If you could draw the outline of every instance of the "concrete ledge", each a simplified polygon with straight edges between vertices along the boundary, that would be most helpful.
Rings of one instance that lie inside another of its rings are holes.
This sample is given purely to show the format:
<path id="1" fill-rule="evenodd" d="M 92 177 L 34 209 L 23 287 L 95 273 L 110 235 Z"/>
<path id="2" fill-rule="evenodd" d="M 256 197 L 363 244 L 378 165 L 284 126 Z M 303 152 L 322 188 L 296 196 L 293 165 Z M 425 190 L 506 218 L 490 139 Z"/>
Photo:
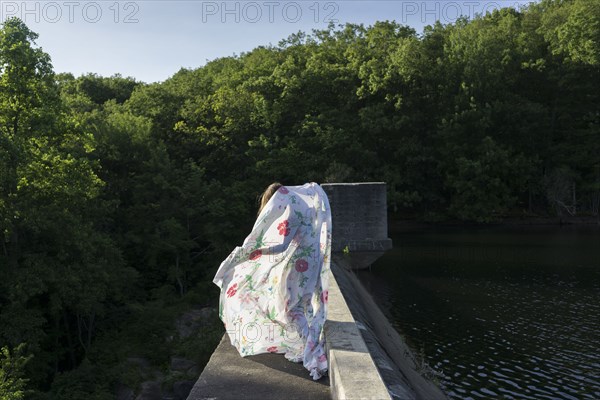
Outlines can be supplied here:
<path id="1" fill-rule="evenodd" d="M 359 330 L 359 328 L 350 311 L 333 273 L 335 268 L 333 264 L 329 274 L 328 317 L 324 327 L 326 342 L 326 347 L 329 363 L 330 389 L 332 399 L 369 399 L 380 400 L 391 399 L 390 395 Z"/>
<path id="2" fill-rule="evenodd" d="M 345 400 L 365 399 L 382 400 L 391 400 L 392 398 L 378 370 L 337 282 L 333 272 L 337 266 L 333 265 L 329 273 L 328 317 L 324 327 L 327 353 L 329 362 L 329 375 L 317 381 L 313 381 L 301 363 L 292 363 L 280 354 L 261 354 L 242 358 L 229 341 L 229 336 L 225 334 L 189 395 L 187 400 L 267 399 L 308 399 L 321 400 L 326 399 Z"/>
<path id="3" fill-rule="evenodd" d="M 210 359 L 190 393 L 187 400 L 253 400 L 257 399 L 274 400 L 323 400 L 330 399 L 329 381 L 326 376 L 317 381 L 313 381 L 308 372 L 301 364 L 289 361 L 281 354 L 268 353 L 242 357 L 230 342 L 229 336 L 225 334 Z"/>
<path id="4" fill-rule="evenodd" d="M 377 239 L 367 239 L 362 240 L 350 239 L 343 240 L 339 242 L 339 249 L 336 249 L 337 252 L 342 252 L 347 247 L 351 253 L 364 251 L 377 252 L 384 252 L 392 249 L 393 246 L 391 238 Z"/>

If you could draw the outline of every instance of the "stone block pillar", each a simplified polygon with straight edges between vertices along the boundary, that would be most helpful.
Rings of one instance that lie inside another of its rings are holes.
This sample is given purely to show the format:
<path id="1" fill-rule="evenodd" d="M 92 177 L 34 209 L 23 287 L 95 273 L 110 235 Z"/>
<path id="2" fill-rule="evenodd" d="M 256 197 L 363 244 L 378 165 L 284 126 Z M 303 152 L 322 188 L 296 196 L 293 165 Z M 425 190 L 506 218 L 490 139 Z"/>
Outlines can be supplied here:
<path id="1" fill-rule="evenodd" d="M 386 186 L 385 182 L 358 182 L 356 183 L 325 183 L 321 185 L 328 197 L 332 215 L 332 257 L 345 257 L 352 268 L 357 269 L 366 268 L 392 247 L 392 240 L 388 237 L 387 220 L 387 207 Z"/>

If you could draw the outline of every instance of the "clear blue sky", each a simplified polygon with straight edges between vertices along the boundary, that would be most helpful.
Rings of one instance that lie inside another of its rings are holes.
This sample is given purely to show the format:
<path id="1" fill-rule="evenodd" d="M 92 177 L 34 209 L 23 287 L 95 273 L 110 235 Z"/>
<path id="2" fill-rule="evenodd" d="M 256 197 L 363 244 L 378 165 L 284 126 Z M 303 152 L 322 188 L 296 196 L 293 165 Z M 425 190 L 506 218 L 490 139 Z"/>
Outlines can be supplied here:
<path id="1" fill-rule="evenodd" d="M 70 72 L 77 76 L 91 71 L 105 77 L 117 73 L 146 82 L 163 81 L 182 68 L 196 68 L 213 59 L 249 51 L 260 45 L 276 44 L 282 39 L 301 30 L 309 34 L 312 29 L 324 29 L 330 19 L 337 23 L 363 23 L 366 27 L 378 20 L 393 20 L 414 27 L 419 33 L 426 26 L 438 20 L 451 24 L 459 14 L 470 15 L 501 7 L 526 5 L 531 0 L 410 0 L 354 0 L 332 1 L 299 0 L 293 1 L 268 0 L 212 1 L 190 0 L 179 1 L 153 0 L 120 1 L 112 0 L 68 0 L 46 1 L 0 0 L 0 21 L 12 16 L 18 16 L 34 31 L 40 35 L 37 42 L 51 57 L 56 72 Z"/>

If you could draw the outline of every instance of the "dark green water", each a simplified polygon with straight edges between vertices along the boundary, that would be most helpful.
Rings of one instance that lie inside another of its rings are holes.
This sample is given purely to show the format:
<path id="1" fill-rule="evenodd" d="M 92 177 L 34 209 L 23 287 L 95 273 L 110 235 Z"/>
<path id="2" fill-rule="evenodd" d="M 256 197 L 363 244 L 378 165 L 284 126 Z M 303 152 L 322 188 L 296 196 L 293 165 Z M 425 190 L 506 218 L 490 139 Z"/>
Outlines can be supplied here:
<path id="1" fill-rule="evenodd" d="M 360 273 L 361 278 L 372 292 L 394 325 L 437 373 L 444 389 L 450 398 L 463 399 L 493 398 L 514 399 L 600 399 L 600 230 L 596 228 L 530 228 L 522 228 L 457 228 L 431 229 L 402 233 L 391 233 L 395 248 L 374 264 L 370 272 Z"/>

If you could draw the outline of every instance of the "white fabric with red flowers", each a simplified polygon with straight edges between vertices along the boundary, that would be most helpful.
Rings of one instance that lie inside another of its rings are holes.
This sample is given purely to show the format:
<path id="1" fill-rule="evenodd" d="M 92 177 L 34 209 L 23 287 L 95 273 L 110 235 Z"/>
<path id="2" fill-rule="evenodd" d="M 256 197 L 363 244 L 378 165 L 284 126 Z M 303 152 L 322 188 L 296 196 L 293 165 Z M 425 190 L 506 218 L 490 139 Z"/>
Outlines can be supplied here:
<path id="1" fill-rule="evenodd" d="M 299 186 L 283 186 L 271 197 L 258 217 L 250 234 L 221 264 L 213 280 L 221 289 L 219 308 L 219 315 L 223 322 L 232 344 L 243 357 L 268 352 L 285 354 L 286 359 L 296 362 L 302 362 L 314 380 L 321 378 L 328 368 L 323 329 L 327 314 L 328 274 L 330 267 L 331 239 L 331 213 L 327 195 L 318 184 L 312 182 Z"/>

